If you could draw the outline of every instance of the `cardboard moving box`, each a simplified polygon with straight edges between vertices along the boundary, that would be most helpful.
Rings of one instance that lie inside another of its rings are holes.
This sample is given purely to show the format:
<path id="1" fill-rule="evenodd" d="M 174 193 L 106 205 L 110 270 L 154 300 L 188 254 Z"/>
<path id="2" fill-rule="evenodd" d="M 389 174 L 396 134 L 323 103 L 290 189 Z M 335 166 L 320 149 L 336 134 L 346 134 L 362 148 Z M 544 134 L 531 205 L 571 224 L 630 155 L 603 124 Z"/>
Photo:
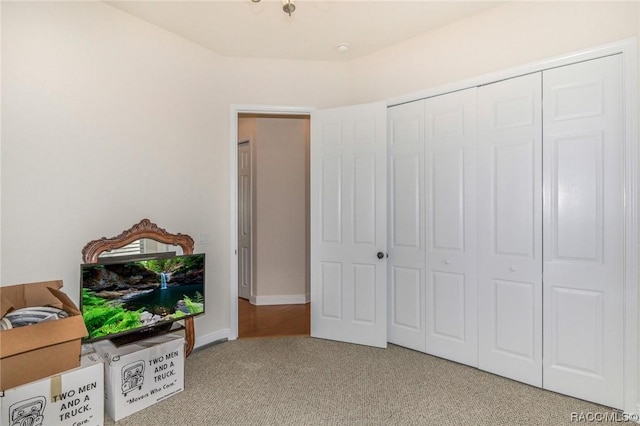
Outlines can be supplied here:
<path id="1" fill-rule="evenodd" d="M 136 412 L 183 391 L 184 387 L 184 337 L 172 333 L 154 337 L 131 344 L 117 347 L 107 340 L 98 341 L 93 343 L 94 350 L 103 358 L 105 365 L 105 409 L 107 413 L 113 420 L 117 421 Z"/>
<path id="2" fill-rule="evenodd" d="M 0 331 L 0 391 L 14 387 L 76 368 L 80 365 L 80 355 L 81 339 L 88 334 L 80 311 L 67 295 L 60 290 L 63 285 L 61 280 L 0 287 L 0 318 L 12 310 L 28 307 L 43 306 L 52 306 L 65 310 L 69 317 L 11 329 Z"/>
<path id="3" fill-rule="evenodd" d="M 81 367 L 56 375 L 7 390 L 0 397 L 0 425 L 15 426 L 104 426 L 104 368 L 101 358 L 95 353 L 81 357 Z"/>

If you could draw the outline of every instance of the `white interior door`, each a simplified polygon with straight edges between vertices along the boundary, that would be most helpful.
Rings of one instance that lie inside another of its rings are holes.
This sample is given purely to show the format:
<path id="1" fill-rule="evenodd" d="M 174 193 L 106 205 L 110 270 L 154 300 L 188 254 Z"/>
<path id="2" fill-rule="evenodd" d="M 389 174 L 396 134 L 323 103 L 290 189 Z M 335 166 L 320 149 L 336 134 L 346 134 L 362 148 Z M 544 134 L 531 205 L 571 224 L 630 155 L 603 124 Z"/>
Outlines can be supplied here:
<path id="1" fill-rule="evenodd" d="M 624 180 L 621 57 L 617 55 L 544 71 L 544 184 L 545 188 L 544 239 L 544 388 L 619 408 L 623 406 L 623 306 Z"/>
<path id="2" fill-rule="evenodd" d="M 389 218 L 388 325 L 388 342 L 425 352 L 425 290 L 424 286 L 425 260 L 424 230 L 425 222 L 424 199 L 424 101 L 421 100 L 388 108 L 388 130 Z"/>
<path id="3" fill-rule="evenodd" d="M 425 104 L 426 209 L 426 352 L 448 359 L 473 366 L 477 366 L 477 238 L 476 215 L 477 89 L 473 88 L 426 99 Z"/>
<path id="4" fill-rule="evenodd" d="M 536 386 L 542 386 L 542 226 L 541 73 L 536 73 L 480 87 L 478 91 L 479 130 L 478 159 L 478 351 L 478 368 Z"/>
<path id="5" fill-rule="evenodd" d="M 251 295 L 252 277 L 251 231 L 252 227 L 252 196 L 251 149 L 250 142 L 245 142 L 238 145 L 238 255 L 238 296 L 245 299 L 250 299 Z"/>
<path id="6" fill-rule="evenodd" d="M 387 347 L 386 250 L 386 238 L 387 219 L 386 210 L 386 105 L 382 103 L 370 104 L 314 111 L 311 116 L 311 336 L 380 347 Z"/>

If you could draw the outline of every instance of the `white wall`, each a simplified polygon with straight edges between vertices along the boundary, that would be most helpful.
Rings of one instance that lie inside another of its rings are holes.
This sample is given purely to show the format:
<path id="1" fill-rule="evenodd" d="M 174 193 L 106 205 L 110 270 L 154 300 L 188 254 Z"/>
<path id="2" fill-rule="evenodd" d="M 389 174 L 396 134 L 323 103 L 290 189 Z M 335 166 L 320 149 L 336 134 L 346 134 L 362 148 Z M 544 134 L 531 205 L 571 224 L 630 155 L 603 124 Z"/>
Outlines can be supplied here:
<path id="1" fill-rule="evenodd" d="M 187 233 L 195 237 L 201 233 L 208 234 L 213 242 L 223 234 L 208 218 L 225 215 L 227 207 L 212 195 L 226 190 L 221 173 L 217 178 L 211 171 L 228 166 L 215 152 L 226 147 L 222 142 L 216 150 L 214 114 L 224 114 L 224 107 L 215 103 L 216 82 L 226 74 L 225 66 L 216 62 L 210 53 L 178 38 L 128 17 L 101 3 L 3 3 L 3 24 L 2 171 L 3 285 L 62 278 L 67 293 L 77 302 L 79 297 L 79 267 L 83 245 L 96 238 L 114 236 L 145 217 L 171 232 Z M 225 288 L 213 285 L 219 277 L 208 273 L 206 291 L 208 314 L 198 321 L 198 331 L 204 332 L 223 327 L 226 319 L 219 311 Z M 209 271 L 223 270 L 222 251 L 211 243 L 205 246 L 196 244 L 196 252 L 207 252 Z"/>
<path id="2" fill-rule="evenodd" d="M 636 372 L 637 376 L 636 378 L 637 386 L 636 384 L 637 400 L 637 408 L 635 412 L 636 414 L 640 414 L 640 361 L 639 359 Z M 637 18 L 636 22 L 637 30 L 637 37 L 640 37 L 640 3 L 637 8 Z M 638 105 L 638 120 L 636 125 L 640 127 L 640 105 Z M 638 84 L 638 102 L 640 102 L 640 84 Z M 639 331 L 638 337 L 639 347 L 637 348 L 640 352 L 640 329 Z M 638 55 L 638 70 L 640 70 L 640 55 Z M 640 291 L 638 294 L 638 306 L 640 306 Z M 637 324 L 640 324 L 640 312 L 638 312 L 638 319 Z M 636 141 L 640 144 L 640 140 Z M 640 164 L 640 159 L 638 159 L 638 160 Z M 639 285 L 640 288 L 640 282 Z"/>
<path id="3" fill-rule="evenodd" d="M 351 96 L 350 86 L 344 78 L 346 65 L 341 63 L 227 59 L 100 2 L 2 2 L 2 222 L 2 285 L 62 278 L 67 293 L 78 302 L 81 250 L 90 239 L 114 236 L 145 217 L 171 232 L 189 233 L 196 241 L 196 252 L 207 252 L 206 315 L 196 319 L 196 337 L 201 339 L 229 327 L 229 215 L 229 105 L 239 103 L 325 106 L 345 103 Z M 201 243 L 199 235 L 207 235 L 209 243 Z M 293 78 L 285 81 L 281 77 L 285 73 Z"/>
<path id="4" fill-rule="evenodd" d="M 620 2 L 612 1 L 593 2 L 555 1 L 526 1 L 521 2 L 510 2 L 466 19 L 443 27 L 363 58 L 351 61 L 355 91 L 354 103 L 387 99 L 430 88 L 436 87 L 512 67 L 639 35 L 638 13 L 639 1 Z"/>
<path id="5" fill-rule="evenodd" d="M 252 303 L 263 304 L 301 303 L 307 299 L 310 290 L 308 257 L 309 251 L 309 147 L 310 119 L 304 116 L 256 115 L 245 116 L 238 118 L 238 141 L 250 139 L 252 156 L 253 213 L 252 222 Z"/>
<path id="6" fill-rule="evenodd" d="M 2 193 L 2 131 L 2 116 L 1 112 L 2 108 L 1 101 L 0 104 L 0 286 L 2 282 L 2 261 L 1 263 L 2 255 Z M 3 46 L 2 41 L 2 7 L 0 3 L 0 52 Z M 2 55 L 0 55 L 0 82 L 2 81 Z M 2 99 L 2 85 L 0 84 L 0 99 Z"/>
<path id="7" fill-rule="evenodd" d="M 283 118 L 274 118 L 260 117 L 257 121 L 257 127 L 255 148 L 256 154 L 256 201 L 255 205 L 256 223 L 256 272 L 254 276 L 255 294 L 260 303 L 260 296 L 296 296 L 303 301 L 306 297 L 307 279 L 307 258 L 308 212 L 307 208 L 308 176 L 309 172 L 307 159 L 309 139 L 309 117 Z"/>

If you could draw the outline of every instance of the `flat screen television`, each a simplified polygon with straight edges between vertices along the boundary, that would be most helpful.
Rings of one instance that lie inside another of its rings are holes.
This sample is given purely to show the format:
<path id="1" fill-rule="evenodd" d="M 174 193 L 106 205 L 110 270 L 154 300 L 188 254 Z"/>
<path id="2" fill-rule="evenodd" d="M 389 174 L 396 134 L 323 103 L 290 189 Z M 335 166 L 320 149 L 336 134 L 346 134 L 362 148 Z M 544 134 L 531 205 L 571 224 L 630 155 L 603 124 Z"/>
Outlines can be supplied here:
<path id="1" fill-rule="evenodd" d="M 205 254 L 197 254 L 170 256 L 159 254 L 155 255 L 127 256 L 105 258 L 104 262 L 81 265 L 81 310 L 89 335 L 84 339 L 86 343 L 102 339 L 109 339 L 118 345 L 170 330 L 176 321 L 204 313 L 205 277 Z"/>

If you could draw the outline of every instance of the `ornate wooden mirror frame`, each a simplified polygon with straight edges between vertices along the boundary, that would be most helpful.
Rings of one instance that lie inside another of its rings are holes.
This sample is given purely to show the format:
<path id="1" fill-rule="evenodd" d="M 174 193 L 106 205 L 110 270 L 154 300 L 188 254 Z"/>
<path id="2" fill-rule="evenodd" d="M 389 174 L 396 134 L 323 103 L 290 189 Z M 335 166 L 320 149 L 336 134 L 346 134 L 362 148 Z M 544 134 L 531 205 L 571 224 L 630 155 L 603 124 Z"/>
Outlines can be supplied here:
<path id="1" fill-rule="evenodd" d="M 156 224 L 145 218 L 139 222 L 115 237 L 109 238 L 103 237 L 100 239 L 91 241 L 85 245 L 82 251 L 83 263 L 98 263 L 100 254 L 104 252 L 123 247 L 137 240 L 147 238 L 164 244 L 180 246 L 184 254 L 193 254 L 194 248 L 194 241 L 189 235 L 168 233 L 165 229 L 159 228 Z M 193 349 L 195 341 L 194 320 L 192 316 L 184 319 L 186 347 L 185 348 L 185 357 L 189 356 Z"/>

